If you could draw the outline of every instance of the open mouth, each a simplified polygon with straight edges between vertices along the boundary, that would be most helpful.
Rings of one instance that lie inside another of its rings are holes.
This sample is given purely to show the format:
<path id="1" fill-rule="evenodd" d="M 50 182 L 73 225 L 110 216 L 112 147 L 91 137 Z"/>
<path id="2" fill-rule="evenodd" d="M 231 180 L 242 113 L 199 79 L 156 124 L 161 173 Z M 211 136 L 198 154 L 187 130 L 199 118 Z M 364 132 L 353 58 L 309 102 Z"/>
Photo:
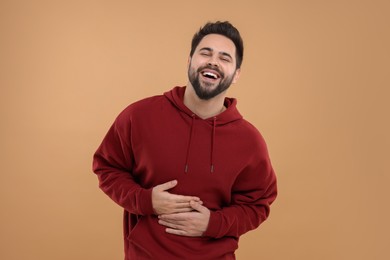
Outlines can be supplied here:
<path id="1" fill-rule="evenodd" d="M 217 72 L 206 70 L 201 72 L 202 76 L 204 76 L 206 78 L 212 79 L 216 80 L 216 79 L 220 78 L 220 76 Z"/>

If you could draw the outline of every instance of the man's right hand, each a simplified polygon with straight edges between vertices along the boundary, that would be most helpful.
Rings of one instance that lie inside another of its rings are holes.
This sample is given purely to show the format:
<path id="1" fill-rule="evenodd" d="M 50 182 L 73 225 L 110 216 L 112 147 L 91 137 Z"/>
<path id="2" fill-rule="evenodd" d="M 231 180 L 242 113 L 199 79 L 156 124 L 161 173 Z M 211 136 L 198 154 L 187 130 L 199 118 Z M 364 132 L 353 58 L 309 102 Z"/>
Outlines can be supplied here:
<path id="1" fill-rule="evenodd" d="M 172 194 L 167 191 L 177 185 L 177 180 L 173 180 L 168 182 L 155 186 L 152 191 L 152 205 L 154 210 L 157 215 L 168 214 L 193 211 L 193 209 L 190 205 L 190 201 L 194 201 L 198 202 L 202 204 L 200 198 L 193 196 L 188 196 Z"/>

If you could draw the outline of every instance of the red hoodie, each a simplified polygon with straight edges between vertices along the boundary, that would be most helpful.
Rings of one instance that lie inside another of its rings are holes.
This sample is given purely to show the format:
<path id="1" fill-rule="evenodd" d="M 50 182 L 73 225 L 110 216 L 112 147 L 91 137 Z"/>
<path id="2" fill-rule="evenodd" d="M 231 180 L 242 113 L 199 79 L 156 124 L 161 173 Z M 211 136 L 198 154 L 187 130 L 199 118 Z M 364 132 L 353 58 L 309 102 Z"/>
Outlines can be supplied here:
<path id="1" fill-rule="evenodd" d="M 225 98 L 226 110 L 217 116 L 204 120 L 193 114 L 183 103 L 185 87 L 176 87 L 163 95 L 147 98 L 130 105 L 117 117 L 94 156 L 93 169 L 99 179 L 100 188 L 113 200 L 124 209 L 124 223 L 125 259 L 235 259 L 234 251 L 238 248 L 238 240 L 241 234 L 256 228 L 268 217 L 271 203 L 275 200 L 277 192 L 275 175 L 270 162 L 265 142 L 256 128 L 242 118 L 236 107 L 236 100 L 232 98 Z M 202 237 L 186 237 L 166 233 L 164 226 L 160 225 L 152 207 L 151 195 L 152 187 L 175 179 L 179 181 L 177 186 L 168 191 L 177 194 L 198 196 L 211 212 L 208 228 Z"/>

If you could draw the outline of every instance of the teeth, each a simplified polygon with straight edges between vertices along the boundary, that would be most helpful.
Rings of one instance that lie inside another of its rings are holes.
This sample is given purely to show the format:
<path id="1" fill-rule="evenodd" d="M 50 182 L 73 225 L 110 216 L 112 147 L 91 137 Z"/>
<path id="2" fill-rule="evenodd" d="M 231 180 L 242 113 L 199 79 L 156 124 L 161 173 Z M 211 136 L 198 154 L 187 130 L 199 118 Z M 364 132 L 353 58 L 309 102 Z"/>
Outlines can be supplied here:
<path id="1" fill-rule="evenodd" d="M 204 72 L 203 75 L 205 76 L 209 76 L 215 78 L 213 79 L 217 79 L 217 75 L 213 73 L 209 72 Z"/>

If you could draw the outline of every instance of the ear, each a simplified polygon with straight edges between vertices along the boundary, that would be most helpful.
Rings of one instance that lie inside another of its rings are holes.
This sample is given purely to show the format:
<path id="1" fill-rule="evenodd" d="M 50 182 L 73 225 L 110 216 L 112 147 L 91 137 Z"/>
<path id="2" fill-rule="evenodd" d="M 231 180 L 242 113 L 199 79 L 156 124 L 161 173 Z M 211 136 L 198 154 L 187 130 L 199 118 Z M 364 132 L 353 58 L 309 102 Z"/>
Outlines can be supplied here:
<path id="1" fill-rule="evenodd" d="M 239 67 L 238 69 L 236 69 L 232 83 L 233 83 L 233 84 L 237 82 L 240 76 L 241 70 Z"/>
<path id="2" fill-rule="evenodd" d="M 191 61 L 191 56 L 188 56 L 187 65 L 187 69 L 190 65 Z"/>

